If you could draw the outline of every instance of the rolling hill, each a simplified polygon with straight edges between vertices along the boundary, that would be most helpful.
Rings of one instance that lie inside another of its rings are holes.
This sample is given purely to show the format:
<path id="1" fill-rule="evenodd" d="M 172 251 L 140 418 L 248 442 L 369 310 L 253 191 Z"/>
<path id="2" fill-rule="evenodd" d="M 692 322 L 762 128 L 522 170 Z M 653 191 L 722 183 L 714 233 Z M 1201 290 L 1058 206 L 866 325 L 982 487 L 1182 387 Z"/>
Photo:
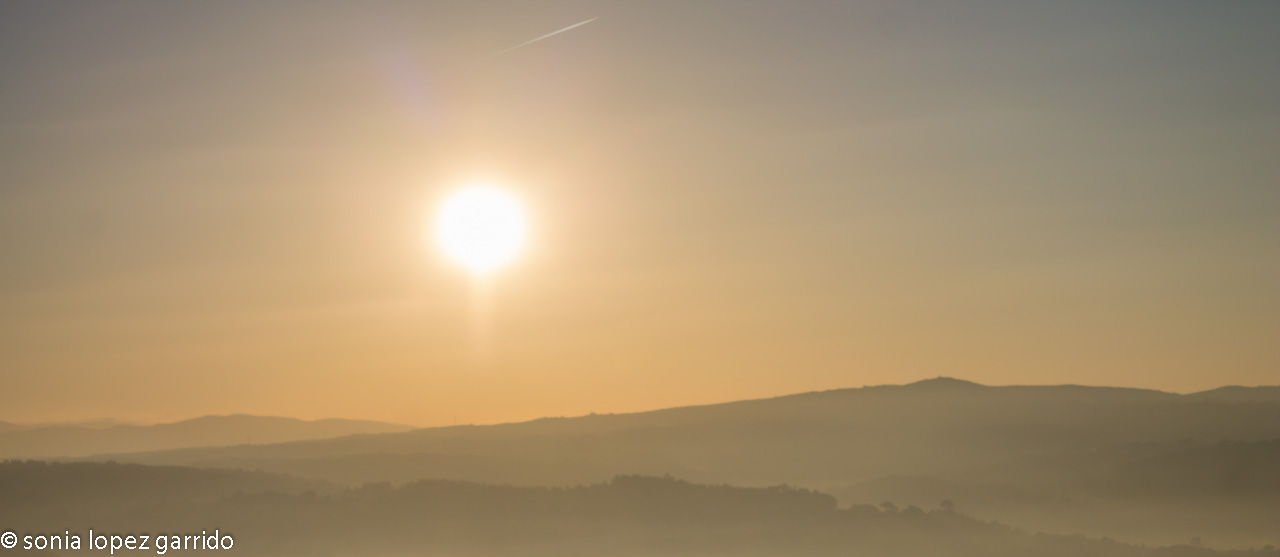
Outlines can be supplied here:
<path id="1" fill-rule="evenodd" d="M 261 470 L 354 486 L 369 482 L 403 483 L 429 478 L 531 486 L 568 486 L 601 482 L 619 474 L 668 475 L 696 482 L 764 486 L 786 483 L 836 494 L 844 504 L 896 501 L 936 505 L 943 499 L 1017 526 L 1049 531 L 1056 525 L 1070 525 L 1062 533 L 1081 532 L 1155 544 L 1185 542 L 1188 527 L 1204 524 L 1202 534 L 1225 546 L 1244 547 L 1280 542 L 1266 525 L 1280 518 L 1274 471 L 1259 463 L 1273 459 L 1274 440 L 1280 439 L 1280 402 L 1273 388 L 1231 388 L 1186 395 L 1139 389 L 1076 386 L 988 386 L 941 377 L 902 386 L 863 387 L 641 413 L 554 418 L 488 426 L 460 426 L 267 445 L 247 445 L 94 456 L 94 460 Z"/>
<path id="2" fill-rule="evenodd" d="M 373 481 L 405 482 L 428 477 L 534 485 L 558 485 L 603 481 L 619 473 L 670 474 L 693 480 L 754 485 L 786 483 L 818 487 L 847 485 L 888 475 L 947 475 L 1025 477 L 1031 482 L 1074 482 L 1093 468 L 1051 466 L 1053 460 L 1113 447 L 1140 446 L 1142 456 L 1184 442 L 1262 441 L 1280 438 L 1280 402 L 1267 390 L 1230 401 L 1202 394 L 1182 395 L 1149 390 L 1075 386 L 1023 386 L 991 387 L 942 377 L 902 386 L 883 386 L 816 392 L 773 398 L 627 414 L 542 419 L 512 424 L 431 428 L 391 434 L 265 445 L 199 448 L 93 457 L 143 463 L 262 469 L 351 484 Z"/>
<path id="3" fill-rule="evenodd" d="M 606 482 L 563 488 L 505 486 L 445 480 L 423 480 L 402 485 L 370 484 L 357 488 L 310 487 L 298 479 L 264 473 L 107 463 L 10 462 L 0 464 L 0 521 L 33 541 L 56 522 L 58 531 L 43 537 L 48 556 L 79 553 L 69 540 L 89 533 L 123 532 L 148 536 L 141 551 L 162 553 L 184 549 L 190 534 L 210 533 L 221 549 L 248 555 L 679 555 L 867 555 L 1056 557 L 1082 555 L 1105 557 L 1210 557 L 1218 555 L 1276 557 L 1277 550 L 1222 551 L 1184 544 L 1155 548 L 1077 535 L 1036 534 L 970 516 L 945 505 L 937 508 L 855 505 L 842 508 L 831 495 L 787 486 L 756 488 L 697 484 L 666 477 L 618 476 Z"/>
<path id="4" fill-rule="evenodd" d="M 380 422 L 333 419 L 306 421 L 290 418 L 232 415 L 228 416 L 209 416 L 173 423 L 146 426 L 124 424 L 103 426 L 96 423 L 35 426 L 16 426 L 0 429 L 0 459 L 78 457 L 109 452 L 128 452 L 151 451 L 189 447 L 202 447 L 260 443 L 275 443 L 314 439 L 334 438 L 349 435 L 408 431 L 414 427 Z"/>

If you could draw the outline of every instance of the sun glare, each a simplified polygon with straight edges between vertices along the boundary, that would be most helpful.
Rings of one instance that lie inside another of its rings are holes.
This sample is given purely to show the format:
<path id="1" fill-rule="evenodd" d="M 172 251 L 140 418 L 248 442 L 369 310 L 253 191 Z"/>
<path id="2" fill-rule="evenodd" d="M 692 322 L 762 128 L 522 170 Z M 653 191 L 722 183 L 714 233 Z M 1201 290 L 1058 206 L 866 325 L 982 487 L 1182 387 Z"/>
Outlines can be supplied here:
<path id="1" fill-rule="evenodd" d="M 527 232 L 526 217 L 517 199 L 501 189 L 485 185 L 467 187 L 451 194 L 440 207 L 435 222 L 436 239 L 440 247 L 450 259 L 478 275 L 487 275 L 514 259 L 525 244 Z"/>

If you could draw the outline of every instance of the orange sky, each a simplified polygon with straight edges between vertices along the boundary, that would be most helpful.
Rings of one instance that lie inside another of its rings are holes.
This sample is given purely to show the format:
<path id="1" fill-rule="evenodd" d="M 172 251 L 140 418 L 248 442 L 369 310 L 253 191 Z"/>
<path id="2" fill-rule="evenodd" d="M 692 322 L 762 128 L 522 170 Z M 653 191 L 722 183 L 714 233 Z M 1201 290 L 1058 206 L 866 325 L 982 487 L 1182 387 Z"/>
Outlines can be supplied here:
<path id="1" fill-rule="evenodd" d="M 103 417 L 160 422 L 225 413 L 362 418 L 430 425 L 639 410 L 952 375 L 984 383 L 1123 385 L 1187 392 L 1224 384 L 1280 384 L 1280 198 L 1280 88 L 1277 5 L 1269 3 L 904 4 L 899 2 L 819 4 L 712 2 L 629 5 L 620 2 L 460 3 L 366 2 L 50 2 L 0 5 L 0 421 L 38 421 Z M 475 177 L 503 182 L 526 203 L 533 228 L 528 252 L 494 278 L 486 357 L 477 358 L 470 278 L 440 256 L 428 237 L 432 213 L 443 194 Z M 594 22 L 499 56 L 495 52 L 593 16 Z"/>

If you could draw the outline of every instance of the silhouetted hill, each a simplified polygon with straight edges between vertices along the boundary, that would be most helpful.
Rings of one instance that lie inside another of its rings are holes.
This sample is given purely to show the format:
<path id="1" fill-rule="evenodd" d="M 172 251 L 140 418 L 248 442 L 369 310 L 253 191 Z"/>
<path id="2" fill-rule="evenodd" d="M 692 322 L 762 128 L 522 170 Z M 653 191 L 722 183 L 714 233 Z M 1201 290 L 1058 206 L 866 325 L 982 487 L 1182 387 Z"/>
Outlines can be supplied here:
<path id="1" fill-rule="evenodd" d="M 907 389 L 924 390 L 953 390 L 976 389 L 986 388 L 985 386 L 977 383 L 949 377 L 937 377 L 937 378 L 922 380 L 902 386 Z"/>
<path id="2" fill-rule="evenodd" d="M 18 423 L 6 422 L 0 422 L 0 432 L 9 431 L 29 430 L 59 427 L 94 429 L 104 429 L 121 425 L 138 425 L 110 418 L 99 418 L 95 419 L 78 420 L 58 422 Z"/>
<path id="3" fill-rule="evenodd" d="M 1168 543 L 1185 540 L 1185 532 L 1196 532 L 1220 547 L 1242 547 L 1280 543 L 1274 524 L 1280 523 L 1280 440 L 1250 442 L 1136 444 L 1034 457 L 978 473 L 961 470 L 938 476 L 889 476 L 829 490 L 845 504 L 872 503 L 883 501 L 922 505 L 948 499 L 967 511 L 1026 528 L 1054 532 L 1085 532 L 1147 543 Z"/>
<path id="4" fill-rule="evenodd" d="M 1280 386 L 1262 386 L 1254 387 L 1232 386 L 1226 386 L 1215 389 L 1191 394 L 1186 396 L 1194 399 L 1206 401 L 1229 402 L 1267 402 L 1280 403 Z"/>
<path id="5" fill-rule="evenodd" d="M 13 520 L 15 512 L 55 512 L 82 511 L 88 508 L 105 511 L 124 509 L 167 501 L 209 502 L 241 492 L 259 492 L 300 493 L 311 491 L 331 492 L 338 489 L 330 484 L 283 475 L 235 470 L 212 470 L 181 467 L 110 463 L 25 461 L 9 460 L 0 463 L 0 519 Z"/>
<path id="6" fill-rule="evenodd" d="M 1224 442 L 1156 455 L 1122 463 L 1117 466 L 1117 473 L 1112 484 L 1104 490 L 1109 493 L 1130 493 L 1163 497 L 1252 497 L 1274 502 L 1280 501 L 1280 439 L 1261 442 Z"/>
<path id="7" fill-rule="evenodd" d="M 232 415 L 228 416 L 209 416 L 173 423 L 148 426 L 130 425 L 112 425 L 104 428 L 97 424 L 34 426 L 18 426 L 8 429 L 0 429 L 0 458 L 28 458 L 77 457 L 101 453 L 147 451 L 200 446 L 220 446 L 253 443 L 275 443 L 301 440 L 331 438 L 364 433 L 401 432 L 414 429 L 410 426 L 368 421 L 331 419 L 312 421 L 305 421 L 289 418 Z"/>
<path id="8" fill-rule="evenodd" d="M 422 429 L 401 433 L 281 444 L 188 449 L 151 453 L 94 457 L 136 462 L 266 470 L 353 485 L 376 481 L 402 482 L 431 478 L 525 485 L 570 485 L 602 482 L 617 474 L 671 475 L 701 482 L 758 486 L 785 483 L 819 489 L 842 489 L 886 477 L 935 478 L 960 490 L 955 502 L 1021 526 L 1041 514 L 1065 525 L 1073 517 L 1102 516 L 1101 507 L 1115 502 L 1097 495 L 1118 495 L 1120 465 L 1223 442 L 1257 443 L 1280 439 L 1280 404 L 1245 397 L 1237 402 L 1139 389 L 1078 386 L 986 386 L 942 377 L 903 386 L 877 386 L 639 413 L 541 419 L 523 423 Z M 1200 532 L 1237 543 L 1280 542 L 1255 522 L 1280 516 L 1235 492 L 1211 507 L 1189 491 L 1132 491 L 1126 502 L 1136 516 L 1154 517 L 1146 523 L 1130 522 L 1134 531 L 1109 529 L 1126 520 L 1082 523 L 1075 531 L 1107 535 L 1115 531 L 1152 544 L 1186 540 L 1183 528 L 1160 528 L 1160 523 L 1197 523 L 1209 513 L 1236 518 L 1217 529 Z M 1181 519 L 1158 514 L 1182 511 Z M 1260 479 L 1250 475 L 1242 490 Z M 1185 466 L 1176 473 L 1198 473 Z"/>
<path id="9" fill-rule="evenodd" d="M 1031 460 L 1086 453 L 1100 448 L 1129 444 L 1168 444 L 1186 441 L 1258 441 L 1280 438 L 1280 405 L 1255 402 L 1228 403 L 1150 390 L 1075 386 L 1026 386 L 990 387 L 954 380 L 936 379 L 904 386 L 882 386 L 809 393 L 774 398 L 628 414 L 543 419 L 511 424 L 430 428 L 402 433 L 271 445 L 240 446 L 99 457 L 149 463 L 258 468 L 356 484 L 366 481 L 408 481 L 428 477 L 529 484 L 569 484 L 602 481 L 617 473 L 674 474 L 700 481 L 763 485 L 787 482 L 818 487 L 849 484 L 888 475 L 947 475 L 959 470 L 1006 470 Z"/>
<path id="10" fill-rule="evenodd" d="M 1036 534 L 976 519 L 953 509 L 862 505 L 840 508 L 832 496 L 787 486 L 752 488 L 696 484 L 667 477 L 619 476 L 607 482 L 571 487 L 520 487 L 438 480 L 415 481 L 398 488 L 382 483 L 324 493 L 298 492 L 288 480 L 262 474 L 91 463 L 54 464 L 0 463 L 0 493 L 8 496 L 0 510 L 0 522 L 21 534 L 54 530 L 82 535 L 91 527 L 97 532 L 197 533 L 214 529 L 233 538 L 233 552 L 246 555 L 580 555 L 584 556 L 641 555 L 841 555 L 985 557 L 1058 557 L 1086 555 L 1100 557 L 1206 557 L 1222 555 L 1277 557 L 1275 549 L 1230 553 L 1189 546 L 1146 548 L 1106 539 Z M 108 493 L 95 485 L 118 485 Z"/>

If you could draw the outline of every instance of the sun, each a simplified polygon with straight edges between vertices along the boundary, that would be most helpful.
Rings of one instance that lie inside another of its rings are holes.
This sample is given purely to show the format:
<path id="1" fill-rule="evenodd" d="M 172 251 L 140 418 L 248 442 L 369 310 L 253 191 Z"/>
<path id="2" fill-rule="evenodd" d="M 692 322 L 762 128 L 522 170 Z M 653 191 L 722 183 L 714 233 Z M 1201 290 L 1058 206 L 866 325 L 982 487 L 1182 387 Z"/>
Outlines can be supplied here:
<path id="1" fill-rule="evenodd" d="M 477 185 L 464 188 L 450 194 L 439 208 L 435 222 L 436 241 L 447 257 L 477 275 L 488 275 L 514 259 L 525 246 L 527 234 L 527 224 L 524 211 L 516 198 L 502 189 L 488 185 Z"/>

